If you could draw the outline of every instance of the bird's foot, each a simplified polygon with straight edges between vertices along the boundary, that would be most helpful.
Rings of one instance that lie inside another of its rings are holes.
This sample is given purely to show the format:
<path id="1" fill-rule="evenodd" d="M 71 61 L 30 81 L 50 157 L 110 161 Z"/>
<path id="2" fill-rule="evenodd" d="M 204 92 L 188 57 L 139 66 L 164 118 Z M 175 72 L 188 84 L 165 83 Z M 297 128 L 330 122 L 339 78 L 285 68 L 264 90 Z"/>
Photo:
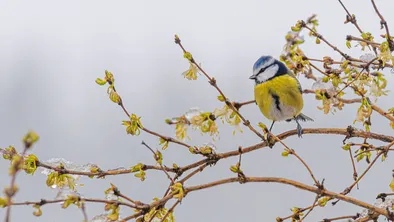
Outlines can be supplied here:
<path id="1" fill-rule="evenodd" d="M 297 133 L 299 138 L 302 138 L 303 130 L 303 129 L 300 124 L 297 124 Z"/>

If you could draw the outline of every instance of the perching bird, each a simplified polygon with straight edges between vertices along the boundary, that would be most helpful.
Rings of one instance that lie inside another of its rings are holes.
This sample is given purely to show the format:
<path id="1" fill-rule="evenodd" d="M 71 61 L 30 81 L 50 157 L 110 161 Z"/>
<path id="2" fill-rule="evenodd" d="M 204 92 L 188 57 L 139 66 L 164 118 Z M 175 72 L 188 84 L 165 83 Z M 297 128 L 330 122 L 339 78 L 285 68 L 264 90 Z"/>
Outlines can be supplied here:
<path id="1" fill-rule="evenodd" d="M 253 75 L 249 78 L 255 80 L 255 86 L 254 93 L 256 102 L 261 111 L 266 118 L 273 121 L 269 130 L 271 131 L 273 126 L 276 121 L 281 121 L 285 120 L 288 122 L 295 120 L 297 124 L 297 132 L 299 137 L 302 137 L 303 130 L 298 120 L 305 121 L 314 121 L 311 118 L 301 113 L 303 106 L 302 88 L 298 80 L 292 72 L 286 66 L 286 65 L 270 56 L 261 56 L 255 63 L 253 67 Z"/>

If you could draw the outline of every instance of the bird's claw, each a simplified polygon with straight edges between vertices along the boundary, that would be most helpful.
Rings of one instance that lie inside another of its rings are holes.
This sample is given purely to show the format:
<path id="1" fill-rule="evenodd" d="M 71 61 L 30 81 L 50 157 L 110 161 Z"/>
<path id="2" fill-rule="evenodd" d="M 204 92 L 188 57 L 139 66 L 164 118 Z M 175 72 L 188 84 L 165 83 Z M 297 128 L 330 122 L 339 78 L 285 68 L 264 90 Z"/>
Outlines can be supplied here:
<path id="1" fill-rule="evenodd" d="M 303 129 L 300 124 L 297 124 L 297 133 L 299 138 L 302 138 L 303 130 Z"/>

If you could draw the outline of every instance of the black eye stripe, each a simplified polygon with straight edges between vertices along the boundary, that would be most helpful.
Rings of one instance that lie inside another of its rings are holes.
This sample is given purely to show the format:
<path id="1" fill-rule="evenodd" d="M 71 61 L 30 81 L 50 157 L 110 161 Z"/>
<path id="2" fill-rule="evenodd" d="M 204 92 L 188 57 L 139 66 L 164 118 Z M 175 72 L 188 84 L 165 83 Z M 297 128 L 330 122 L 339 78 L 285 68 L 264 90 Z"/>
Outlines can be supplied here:
<path id="1" fill-rule="evenodd" d="M 261 68 L 258 73 L 259 74 L 265 71 L 265 70 L 275 64 L 273 62 L 272 64 L 264 68 Z"/>

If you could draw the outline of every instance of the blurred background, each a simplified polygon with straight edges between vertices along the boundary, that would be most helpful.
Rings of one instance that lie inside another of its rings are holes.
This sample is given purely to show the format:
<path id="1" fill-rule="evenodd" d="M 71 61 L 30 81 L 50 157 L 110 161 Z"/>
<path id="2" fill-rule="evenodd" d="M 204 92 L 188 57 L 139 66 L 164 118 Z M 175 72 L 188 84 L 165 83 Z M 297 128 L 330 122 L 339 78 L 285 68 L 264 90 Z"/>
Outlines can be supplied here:
<path id="1" fill-rule="evenodd" d="M 133 166 L 139 162 L 154 164 L 152 154 L 140 144 L 142 140 L 155 148 L 159 148 L 159 139 L 143 132 L 137 137 L 127 135 L 121 121 L 128 119 L 119 107 L 108 99 L 105 87 L 101 87 L 94 82 L 97 77 L 103 77 L 105 68 L 114 73 L 117 89 L 129 111 L 142 117 L 142 123 L 148 128 L 169 136 L 175 136 L 174 126 L 165 125 L 164 119 L 181 115 L 194 106 L 210 112 L 223 106 L 216 98 L 218 94 L 202 75 L 197 81 L 187 81 L 181 74 L 190 67 L 180 49 L 173 41 L 174 34 L 178 34 L 184 45 L 208 73 L 216 78 L 219 86 L 231 100 L 244 101 L 252 99 L 254 83 L 249 79 L 254 62 L 262 55 L 279 56 L 285 43 L 284 36 L 297 21 L 316 13 L 320 24 L 317 30 L 333 44 L 357 58 L 363 54 L 359 48 L 346 49 L 345 35 L 360 35 L 351 23 L 344 25 L 345 12 L 337 1 L 288 0 L 200 1 L 171 0 L 167 1 L 44 1 L 0 1 L 0 80 L 0 147 L 5 148 L 12 145 L 21 150 L 21 139 L 30 128 L 39 133 L 40 139 L 31 151 L 41 160 L 61 157 L 76 164 L 94 163 L 105 169 Z M 241 184 L 234 183 L 189 194 L 175 210 L 176 221 L 274 221 L 276 217 L 289 216 L 293 206 L 306 207 L 313 203 L 315 195 L 286 185 L 270 184 Z M 348 153 L 341 150 L 343 136 L 305 135 L 303 139 L 293 137 L 285 140 L 309 164 L 318 180 L 325 179 L 325 186 L 332 191 L 340 192 L 353 182 L 353 172 Z M 153 198 L 162 196 L 168 185 L 168 180 L 162 172 L 147 171 L 147 178 L 143 183 L 131 174 L 97 179 L 81 178 L 78 182 L 86 184 L 78 190 L 85 197 L 102 198 L 110 183 L 117 185 L 121 192 L 143 202 L 150 202 Z M 284 158 L 280 155 L 284 148 L 277 144 L 274 149 L 263 149 L 243 155 L 242 168 L 246 175 L 284 177 L 312 185 L 312 180 L 299 161 L 292 157 Z M 378 193 L 389 192 L 392 166 L 389 161 L 378 162 L 350 195 L 373 204 Z M 311 95 L 305 95 L 305 114 L 316 120 L 311 123 L 304 123 L 303 127 L 346 127 L 354 122 L 358 105 L 346 105 L 343 111 L 326 115 L 316 107 L 321 104 Z M 36 218 L 31 206 L 12 207 L 12 221 L 83 221 L 82 212 L 73 205 L 65 210 L 58 204 L 42 206 L 43 216 Z M 16 181 L 20 189 L 14 201 L 53 199 L 57 192 L 45 185 L 46 177 L 38 169 L 34 176 L 19 174 Z M 355 14 L 362 29 L 373 33 L 377 41 L 381 41 L 378 35 L 384 33 L 370 1 L 343 0 L 350 12 Z M 258 138 L 244 127 L 244 133 L 232 136 L 233 128 L 219 123 L 220 139 L 214 142 L 220 153 L 261 142 Z M 195 185 L 234 176 L 228 168 L 236 163 L 237 157 L 222 161 L 189 180 L 185 186 Z M 314 210 L 305 221 L 317 221 L 323 218 L 357 214 L 362 209 L 340 201 L 335 207 L 329 205 Z M 176 163 L 181 166 L 200 159 L 182 147 L 172 144 L 163 152 L 165 165 Z M 309 57 L 318 58 L 328 55 L 340 61 L 340 56 L 324 44 L 317 45 L 305 34 L 307 42 L 302 47 Z M 385 118 L 373 113 L 372 120 L 372 131 L 389 135 L 393 132 Z M 391 29 L 394 22 L 393 6 L 391 0 L 375 0 Z M 240 110 L 255 126 L 259 121 L 269 124 L 254 104 Z M 0 187 L 9 186 L 8 161 L 2 160 L 0 164 Z M 87 215 L 91 218 L 104 212 L 104 205 L 87 203 Z M 212 141 L 210 137 L 189 130 L 192 140 L 187 143 L 200 144 Z M 391 92 L 376 103 L 384 109 L 392 107 L 393 96 Z M 278 123 L 274 129 L 274 134 L 296 128 L 294 123 Z M 313 81 L 300 77 L 303 88 L 311 88 Z M 388 69 L 385 74 L 392 90 L 393 75 Z M 368 164 L 362 160 L 356 167 L 361 173 Z M 127 216 L 135 212 L 122 207 L 121 216 Z M 0 218 L 4 217 L 6 209 L 0 209 Z M 363 128 L 358 122 L 355 127 Z"/>

